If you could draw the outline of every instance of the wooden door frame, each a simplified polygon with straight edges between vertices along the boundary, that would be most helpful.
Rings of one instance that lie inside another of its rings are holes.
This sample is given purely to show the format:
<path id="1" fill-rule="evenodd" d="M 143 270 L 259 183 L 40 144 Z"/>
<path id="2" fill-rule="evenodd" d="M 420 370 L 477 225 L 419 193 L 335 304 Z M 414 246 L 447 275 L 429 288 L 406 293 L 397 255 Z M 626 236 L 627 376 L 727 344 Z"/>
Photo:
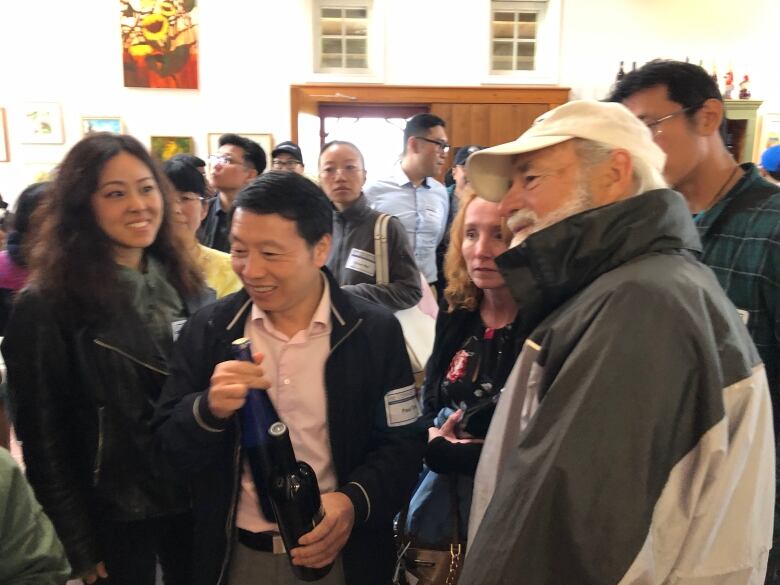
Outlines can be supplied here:
<path id="1" fill-rule="evenodd" d="M 462 104 L 545 104 L 549 110 L 568 101 L 570 88 L 551 86 L 474 86 L 466 87 L 444 86 L 417 86 L 395 85 L 317 83 L 317 84 L 290 85 L 290 134 L 293 142 L 299 143 L 298 119 L 301 112 L 318 115 L 319 105 L 370 104 L 404 105 L 411 104 L 430 106 L 438 103 Z"/>

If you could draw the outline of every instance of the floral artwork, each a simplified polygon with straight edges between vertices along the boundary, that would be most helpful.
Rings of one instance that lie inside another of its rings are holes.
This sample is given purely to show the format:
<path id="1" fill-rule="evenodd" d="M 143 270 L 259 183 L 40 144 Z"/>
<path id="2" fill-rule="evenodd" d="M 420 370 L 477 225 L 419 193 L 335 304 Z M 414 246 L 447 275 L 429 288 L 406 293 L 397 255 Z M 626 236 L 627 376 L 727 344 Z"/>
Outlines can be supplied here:
<path id="1" fill-rule="evenodd" d="M 53 103 L 30 103 L 25 105 L 23 113 L 23 130 L 21 136 L 21 142 L 29 144 L 64 144 L 64 137 L 62 115 L 59 104 Z"/>
<path id="2" fill-rule="evenodd" d="M 124 87 L 198 89 L 197 0 L 120 0 L 123 53 Z"/>
<path id="3" fill-rule="evenodd" d="M 193 137 L 151 136 L 151 152 L 159 161 L 165 161 L 177 154 L 190 154 L 194 153 Z"/>

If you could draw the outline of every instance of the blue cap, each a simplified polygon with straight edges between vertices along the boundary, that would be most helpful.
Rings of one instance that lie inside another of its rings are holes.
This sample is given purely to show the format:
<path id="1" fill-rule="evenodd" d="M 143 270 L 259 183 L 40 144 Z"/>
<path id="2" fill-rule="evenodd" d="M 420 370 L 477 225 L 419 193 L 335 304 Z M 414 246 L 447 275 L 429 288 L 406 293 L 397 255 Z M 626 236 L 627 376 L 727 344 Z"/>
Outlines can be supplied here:
<path id="1" fill-rule="evenodd" d="M 774 145 L 764 151 L 761 157 L 760 166 L 768 172 L 776 172 L 780 170 L 780 145 Z"/>

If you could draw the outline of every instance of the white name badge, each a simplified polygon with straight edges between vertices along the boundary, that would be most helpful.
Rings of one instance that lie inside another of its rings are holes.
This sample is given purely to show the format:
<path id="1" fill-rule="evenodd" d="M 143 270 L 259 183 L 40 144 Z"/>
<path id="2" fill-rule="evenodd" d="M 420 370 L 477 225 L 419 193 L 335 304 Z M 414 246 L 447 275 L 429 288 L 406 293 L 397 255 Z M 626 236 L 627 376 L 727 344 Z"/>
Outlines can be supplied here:
<path id="1" fill-rule="evenodd" d="M 417 420 L 420 415 L 420 409 L 415 390 L 414 385 L 393 390 L 387 393 L 384 398 L 385 404 L 387 423 L 389 427 L 395 427 L 409 424 Z"/>
<path id="2" fill-rule="evenodd" d="M 346 263 L 346 268 L 360 272 L 374 278 L 376 268 L 375 259 L 375 255 L 373 254 L 359 249 L 353 248 L 350 253 Z"/>
<path id="3" fill-rule="evenodd" d="M 750 317 L 750 315 L 748 311 L 740 309 L 737 309 L 737 312 L 741 319 L 744 325 L 747 325 Z"/>
<path id="4" fill-rule="evenodd" d="M 182 328 L 186 322 L 186 318 L 181 320 L 171 321 L 171 327 L 172 335 L 174 342 L 177 340 L 179 335 Z"/>

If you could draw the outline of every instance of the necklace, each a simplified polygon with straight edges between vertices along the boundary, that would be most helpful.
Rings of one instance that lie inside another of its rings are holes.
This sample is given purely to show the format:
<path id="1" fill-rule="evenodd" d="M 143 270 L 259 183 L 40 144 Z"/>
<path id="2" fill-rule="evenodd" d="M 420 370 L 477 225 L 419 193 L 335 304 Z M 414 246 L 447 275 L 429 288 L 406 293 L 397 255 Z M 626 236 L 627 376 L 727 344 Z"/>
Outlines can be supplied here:
<path id="1" fill-rule="evenodd" d="M 697 217 L 703 213 L 708 210 L 719 200 L 734 177 L 741 168 L 739 165 L 736 165 L 725 181 L 722 184 L 713 198 L 711 198 L 705 207 L 700 211 L 694 215 Z"/>

